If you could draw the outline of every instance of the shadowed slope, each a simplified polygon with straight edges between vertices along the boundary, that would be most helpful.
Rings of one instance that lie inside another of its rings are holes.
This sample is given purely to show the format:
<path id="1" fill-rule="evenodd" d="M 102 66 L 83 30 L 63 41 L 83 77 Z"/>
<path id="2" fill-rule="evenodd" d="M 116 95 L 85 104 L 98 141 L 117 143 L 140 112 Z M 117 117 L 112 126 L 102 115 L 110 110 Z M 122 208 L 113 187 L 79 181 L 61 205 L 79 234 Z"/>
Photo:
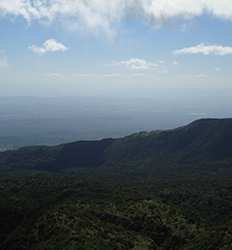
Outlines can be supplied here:
<path id="1" fill-rule="evenodd" d="M 199 161 L 200 162 L 219 162 L 232 160 L 232 119 L 206 119 L 196 121 L 186 126 L 171 130 L 148 132 L 143 132 L 119 139 L 108 139 L 97 141 L 84 141 L 71 143 L 53 147 L 47 147 L 43 146 L 37 147 L 28 147 L 20 149 L 16 151 L 9 151 L 0 154 L 0 166 L 5 167 L 30 168 L 35 169 L 58 170 L 68 168 L 76 168 L 97 167 L 113 163 L 118 164 L 125 162 L 136 162 L 140 163 L 144 161 L 156 162 L 165 161 L 163 162 L 187 163 Z"/>

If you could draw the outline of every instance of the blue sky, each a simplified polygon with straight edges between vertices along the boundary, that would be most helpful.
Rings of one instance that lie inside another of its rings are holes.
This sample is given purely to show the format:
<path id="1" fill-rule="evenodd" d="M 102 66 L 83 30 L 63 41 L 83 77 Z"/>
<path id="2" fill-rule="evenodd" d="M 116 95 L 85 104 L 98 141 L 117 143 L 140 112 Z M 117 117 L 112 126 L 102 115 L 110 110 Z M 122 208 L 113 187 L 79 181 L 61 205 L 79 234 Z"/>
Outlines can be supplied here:
<path id="1" fill-rule="evenodd" d="M 102 95 L 113 96 L 117 95 L 148 96 L 153 95 L 157 89 L 170 89 L 172 93 L 186 89 L 196 88 L 203 89 L 219 89 L 227 91 L 231 89 L 232 38 L 231 34 L 232 16 L 232 4 L 230 0 L 221 1 L 217 0 L 116 0 L 112 4 L 105 0 L 91 0 L 87 2 L 83 0 L 26 1 L 22 0 L 0 0 L 0 90 L 1 96 L 30 95 Z"/>

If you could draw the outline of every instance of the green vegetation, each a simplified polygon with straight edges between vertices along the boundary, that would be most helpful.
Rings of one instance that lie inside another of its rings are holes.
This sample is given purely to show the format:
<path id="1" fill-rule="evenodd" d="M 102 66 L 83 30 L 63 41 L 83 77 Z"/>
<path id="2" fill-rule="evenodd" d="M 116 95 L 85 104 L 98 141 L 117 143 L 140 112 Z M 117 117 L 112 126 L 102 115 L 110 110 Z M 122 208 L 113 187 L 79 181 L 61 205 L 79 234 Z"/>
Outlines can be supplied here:
<path id="1" fill-rule="evenodd" d="M 94 249 L 101 250 L 115 249 L 150 250 L 232 250 L 232 167 L 230 138 L 232 137 L 232 120 L 227 120 L 205 120 L 197 121 L 187 126 L 174 130 L 135 134 L 121 139 L 108 139 L 99 141 L 79 142 L 52 147 L 32 147 L 0 153 L 0 250 L 90 250 Z"/>
<path id="2" fill-rule="evenodd" d="M 180 180 L 176 177 L 165 178 L 152 176 L 124 175 L 101 174 L 99 171 L 75 176 L 64 176 L 45 174 L 38 174 L 26 177 L 18 176 L 2 177 L 0 189 L 0 228 L 1 249 L 17 250 L 26 249 L 52 249 L 56 250 L 71 249 L 190 249 L 231 249 L 232 239 L 232 192 L 231 179 L 187 178 Z"/>
<path id="3" fill-rule="evenodd" d="M 0 153 L 0 168 L 5 168 L 13 170 L 20 169 L 24 169 L 54 171 L 61 171 L 73 168 L 95 168 L 105 166 L 117 166 L 128 165 L 141 168 L 151 168 L 156 171 L 160 169 L 169 171 L 177 166 L 177 167 L 196 164 L 199 170 L 203 166 L 212 165 L 214 170 L 219 166 L 228 170 L 228 166 L 232 161 L 232 152 L 230 143 L 232 138 L 232 119 L 224 119 L 220 120 L 214 119 L 207 119 L 193 122 L 187 126 L 171 130 L 146 133 L 146 132 L 136 134 L 120 139 L 106 139 L 98 141 L 82 141 L 51 147 L 40 146 L 34 147 L 27 147 L 14 151 L 9 151 Z M 210 166 L 207 170 L 212 170 Z"/>

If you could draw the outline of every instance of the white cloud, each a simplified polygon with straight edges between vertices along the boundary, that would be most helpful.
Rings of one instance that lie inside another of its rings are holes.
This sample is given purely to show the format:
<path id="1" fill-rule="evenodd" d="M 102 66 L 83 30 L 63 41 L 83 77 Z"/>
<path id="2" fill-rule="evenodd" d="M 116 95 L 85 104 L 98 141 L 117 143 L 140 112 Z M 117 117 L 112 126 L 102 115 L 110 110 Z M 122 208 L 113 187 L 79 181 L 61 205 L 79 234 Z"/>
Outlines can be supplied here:
<path id="1" fill-rule="evenodd" d="M 172 62 L 173 66 L 174 64 L 175 66 L 181 64 L 179 62 L 175 60 L 175 61 Z"/>
<path id="2" fill-rule="evenodd" d="M 232 47 L 226 46 L 227 47 L 220 45 L 206 45 L 204 43 L 191 47 L 189 47 L 181 49 L 174 51 L 174 54 L 180 55 L 183 54 L 194 54 L 211 55 L 218 55 L 222 56 L 227 55 L 231 55 L 232 53 Z"/>
<path id="3" fill-rule="evenodd" d="M 71 75 L 73 76 L 71 77 L 78 78 L 88 78 L 92 77 L 90 78 L 94 77 L 94 78 L 96 77 L 111 78 L 121 77 L 122 75 L 119 73 L 76 73 Z"/>
<path id="4" fill-rule="evenodd" d="M 132 70 L 142 70 L 157 69 L 159 66 L 159 64 L 157 63 L 147 61 L 143 59 L 135 58 L 134 58 L 124 61 L 113 62 L 113 65 L 120 66 L 124 66 Z"/>
<path id="5" fill-rule="evenodd" d="M 232 4 L 231 0 L 87 0 L 89 1 L 83 0 L 0 0 L 0 14 L 7 16 L 21 16 L 29 22 L 36 20 L 58 21 L 66 19 L 72 20 L 72 23 L 76 23 L 80 26 L 84 25 L 86 27 L 92 30 L 103 29 L 107 32 L 111 32 L 113 25 L 127 17 L 138 17 L 158 23 L 175 18 L 187 19 L 207 14 L 220 18 L 232 20 Z"/>
<path id="6" fill-rule="evenodd" d="M 44 54 L 50 52 L 63 52 L 67 50 L 68 48 L 64 45 L 63 44 L 58 42 L 54 39 L 50 39 L 46 41 L 41 45 L 43 46 L 39 46 L 33 45 L 28 48 L 33 52 L 39 54 Z"/>
<path id="7" fill-rule="evenodd" d="M 0 50 L 0 68 L 4 68 L 9 66 L 7 57 L 5 53 L 5 52 Z"/>
<path id="8" fill-rule="evenodd" d="M 52 72 L 48 73 L 46 73 L 42 75 L 42 78 L 48 80 L 59 80 L 65 77 L 64 76 L 64 75 L 60 73 Z"/>
<path id="9" fill-rule="evenodd" d="M 200 73 L 202 74 L 198 74 L 194 76 L 197 77 L 195 78 L 202 79 L 202 80 L 208 78 L 208 75 L 206 74 Z"/>

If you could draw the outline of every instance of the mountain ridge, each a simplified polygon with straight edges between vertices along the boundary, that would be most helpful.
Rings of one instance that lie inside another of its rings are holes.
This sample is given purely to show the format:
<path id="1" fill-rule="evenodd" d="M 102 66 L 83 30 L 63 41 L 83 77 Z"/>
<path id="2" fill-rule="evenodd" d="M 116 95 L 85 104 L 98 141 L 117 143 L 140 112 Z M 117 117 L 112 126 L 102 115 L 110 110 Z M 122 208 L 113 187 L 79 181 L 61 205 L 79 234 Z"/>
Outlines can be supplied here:
<path id="1" fill-rule="evenodd" d="M 179 164 L 198 162 L 232 162 L 232 148 L 230 142 L 232 139 L 232 118 L 224 119 L 202 119 L 194 121 L 187 125 L 173 129 L 167 130 L 160 130 L 148 132 L 142 132 L 130 135 L 122 138 L 116 139 L 109 138 L 96 141 L 80 141 L 54 146 L 40 146 L 24 147 L 20 149 L 0 153 L 0 167 L 41 169 L 54 171 L 67 168 L 81 168 L 100 167 L 105 165 L 140 162 L 145 162 L 154 165 L 158 162 L 169 162 Z"/>

